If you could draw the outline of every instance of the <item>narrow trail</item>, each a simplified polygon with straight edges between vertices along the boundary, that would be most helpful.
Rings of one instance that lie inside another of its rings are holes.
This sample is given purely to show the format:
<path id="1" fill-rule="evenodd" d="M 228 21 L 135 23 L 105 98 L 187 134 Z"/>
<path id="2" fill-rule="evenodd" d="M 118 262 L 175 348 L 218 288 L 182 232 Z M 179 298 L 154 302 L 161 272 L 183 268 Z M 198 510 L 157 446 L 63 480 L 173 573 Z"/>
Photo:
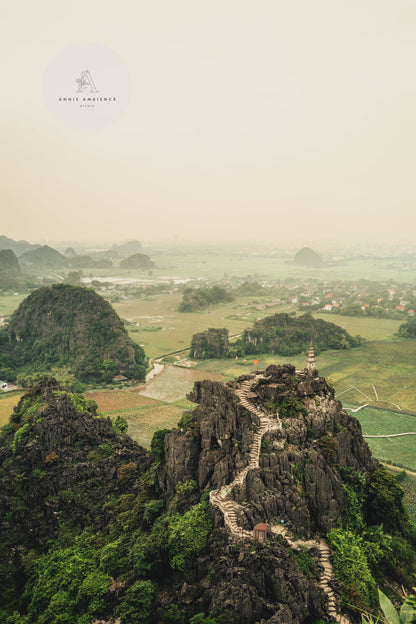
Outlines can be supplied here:
<path id="1" fill-rule="evenodd" d="M 249 456 L 249 463 L 235 478 L 231 483 L 216 490 L 210 491 L 210 503 L 220 509 L 223 515 L 225 525 L 235 539 L 242 539 L 253 540 L 253 534 L 239 526 L 237 521 L 239 512 L 245 508 L 233 499 L 232 493 L 235 486 L 243 484 L 249 471 L 259 468 L 259 463 L 262 439 L 266 432 L 282 430 L 282 425 L 277 412 L 272 416 L 254 406 L 247 396 L 254 384 L 260 379 L 267 379 L 264 375 L 258 374 L 243 382 L 235 393 L 243 407 L 259 419 L 260 424 L 254 436 Z M 270 526 L 272 534 L 276 536 L 282 536 L 292 549 L 299 550 L 303 548 L 309 549 L 317 549 L 319 553 L 319 565 L 324 569 L 320 577 L 319 584 L 328 597 L 328 614 L 339 624 L 351 624 L 349 619 L 338 612 L 336 605 L 336 597 L 331 585 L 334 576 L 330 556 L 330 549 L 324 538 L 317 540 L 303 540 L 295 539 L 283 525 Z"/>
<path id="2" fill-rule="evenodd" d="M 378 435 L 364 435 L 363 433 L 363 438 L 388 438 L 405 436 L 412 435 L 416 435 L 416 432 L 405 432 L 403 433 L 392 434 Z"/>

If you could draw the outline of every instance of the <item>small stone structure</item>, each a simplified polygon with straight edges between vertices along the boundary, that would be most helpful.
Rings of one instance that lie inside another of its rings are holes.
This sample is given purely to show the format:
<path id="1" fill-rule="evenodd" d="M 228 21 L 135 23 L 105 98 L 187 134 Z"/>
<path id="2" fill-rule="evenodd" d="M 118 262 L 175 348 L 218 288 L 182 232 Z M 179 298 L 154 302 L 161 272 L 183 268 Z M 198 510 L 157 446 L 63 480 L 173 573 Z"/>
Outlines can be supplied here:
<path id="1" fill-rule="evenodd" d="M 315 363 L 315 356 L 314 351 L 313 342 L 311 341 L 308 354 L 307 367 L 308 372 L 312 372 L 316 368 Z"/>
<path id="2" fill-rule="evenodd" d="M 254 540 L 259 542 L 264 543 L 267 541 L 267 537 L 268 525 L 265 523 L 259 523 L 254 527 L 253 532 L 253 536 Z"/>

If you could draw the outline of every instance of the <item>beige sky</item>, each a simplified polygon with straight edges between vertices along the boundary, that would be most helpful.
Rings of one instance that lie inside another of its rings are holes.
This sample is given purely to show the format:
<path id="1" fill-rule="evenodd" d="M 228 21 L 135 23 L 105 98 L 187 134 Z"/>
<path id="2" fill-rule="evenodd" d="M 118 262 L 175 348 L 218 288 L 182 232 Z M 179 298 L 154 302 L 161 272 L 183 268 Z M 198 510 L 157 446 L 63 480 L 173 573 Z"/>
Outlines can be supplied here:
<path id="1" fill-rule="evenodd" d="M 416 2 L 403 0 L 155 0 L 86 0 L 9 3 L 0 27 L 3 90 L 0 99 L 2 130 L 0 153 L 3 235 L 35 241 L 43 239 L 123 240 L 129 238 L 177 241 L 227 240 L 344 239 L 411 239 L 416 231 L 415 149 L 416 143 Z M 125 63 L 131 76 L 132 98 L 122 118 L 100 131 L 80 132 L 66 127 L 50 115 L 43 101 L 42 82 L 48 63 L 64 47 L 81 42 L 96 42 L 110 47 Z"/>

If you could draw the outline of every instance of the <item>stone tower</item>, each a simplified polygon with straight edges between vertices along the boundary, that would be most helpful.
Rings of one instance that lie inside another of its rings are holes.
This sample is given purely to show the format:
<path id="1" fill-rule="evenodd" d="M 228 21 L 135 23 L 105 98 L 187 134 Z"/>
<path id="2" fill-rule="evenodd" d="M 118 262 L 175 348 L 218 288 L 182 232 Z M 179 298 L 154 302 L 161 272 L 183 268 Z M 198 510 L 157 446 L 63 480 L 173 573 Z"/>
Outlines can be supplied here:
<path id="1" fill-rule="evenodd" d="M 307 365 L 307 369 L 310 373 L 316 369 L 315 364 L 315 356 L 314 351 L 313 342 L 311 341 L 308 354 Z"/>

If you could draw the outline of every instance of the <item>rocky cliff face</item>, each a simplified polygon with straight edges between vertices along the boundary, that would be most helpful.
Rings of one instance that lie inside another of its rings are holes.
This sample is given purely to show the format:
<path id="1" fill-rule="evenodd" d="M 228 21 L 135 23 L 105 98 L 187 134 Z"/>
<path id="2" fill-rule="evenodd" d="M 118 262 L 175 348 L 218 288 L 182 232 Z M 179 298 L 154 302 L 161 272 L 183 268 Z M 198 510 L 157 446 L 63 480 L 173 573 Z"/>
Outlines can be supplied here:
<path id="1" fill-rule="evenodd" d="M 372 608 L 371 591 L 375 592 L 374 569 L 382 569 L 377 582 L 386 575 L 390 588 L 412 576 L 416 568 L 400 492 L 393 478 L 382 474 L 363 439 L 358 421 L 345 413 L 325 380 L 314 370 L 296 371 L 292 365 L 272 366 L 225 384 L 209 381 L 197 382 L 189 398 L 196 408 L 182 417 L 180 427 L 165 435 L 160 464 L 127 436 L 117 432 L 107 419 L 100 418 L 92 401 L 63 391 L 53 380 L 45 380 L 22 399 L 0 437 L 0 621 L 15 624 L 17 608 L 28 624 L 60 621 L 133 624 L 316 624 L 320 620 L 348 624 L 360 621 L 353 613 L 341 614 L 341 598 L 357 603 L 365 593 L 365 608 Z M 354 569 L 350 586 L 337 580 L 341 565 Z M 332 562 L 328 530 L 347 545 L 346 557 L 333 543 Z M 253 526 L 267 524 L 266 542 L 254 540 Z M 390 537 L 382 528 L 388 514 L 392 524 Z M 11 619 L 2 618 L 2 595 Z M 55 567 L 55 557 L 64 557 L 61 567 Z M 371 553 L 372 569 L 368 567 L 365 552 Z M 364 515 L 371 508 L 372 527 Z"/>
<path id="2" fill-rule="evenodd" d="M 186 430 L 178 429 L 165 436 L 165 454 L 166 462 L 161 466 L 160 479 L 162 487 L 169 495 L 173 493 L 178 481 L 197 480 L 200 490 L 206 490 L 212 487 L 216 488 L 229 483 L 248 462 L 248 455 L 253 436 L 254 425 L 249 414 L 240 403 L 232 388 L 219 382 L 205 380 L 196 382 L 193 390 L 188 396 L 188 400 L 199 404 L 193 413 L 193 421 Z"/>
<path id="3" fill-rule="evenodd" d="M 201 491 L 211 490 L 211 511 L 214 527 L 206 557 L 198 560 L 198 581 L 183 585 L 179 599 L 181 604 L 198 603 L 203 611 L 213 612 L 220 608 L 225 622 L 301 624 L 327 614 L 338 622 L 348 622 L 339 612 L 338 586 L 331 569 L 322 576 L 322 567 L 329 566 L 329 550 L 322 540 L 328 531 L 339 523 L 343 508 L 348 504 L 342 478 L 342 469 L 360 472 L 368 484 L 375 466 L 357 420 L 343 411 L 340 403 L 334 399 L 334 392 L 316 371 L 296 371 L 292 365 L 275 366 L 226 384 L 208 381 L 197 382 L 188 399 L 198 404 L 186 429 L 177 429 L 165 436 L 165 462 L 159 470 L 160 485 L 169 496 L 173 493 L 178 482 L 195 480 Z M 259 523 L 268 523 L 270 538 L 267 547 L 252 540 L 253 527 Z"/>
<path id="4" fill-rule="evenodd" d="M 94 402 L 65 393 L 55 381 L 46 379 L 19 402 L 0 438 L 0 508 L 1 528 L 5 535 L 13 530 L 18 536 L 17 542 L 27 547 L 42 549 L 57 533 L 62 523 L 100 528 L 109 520 L 101 508 L 108 495 L 119 495 L 125 492 L 134 493 L 139 475 L 151 465 L 151 456 L 127 436 L 116 432 L 108 419 L 98 417 Z"/>
<path id="5" fill-rule="evenodd" d="M 346 501 L 339 467 L 347 467 L 362 472 L 368 479 L 375 468 L 368 446 L 362 436 L 359 421 L 342 410 L 342 405 L 334 399 L 334 392 L 317 373 L 296 375 L 294 366 L 269 366 L 264 378 L 251 385 L 249 400 L 253 405 L 271 414 L 280 412 L 282 430 L 264 434 L 258 469 L 249 471 L 244 483 L 236 490 L 236 499 L 244 508 L 241 526 L 248 531 L 258 522 L 279 522 L 283 520 L 305 537 L 325 533 L 334 526 Z M 243 376 L 227 385 L 206 380 L 197 382 L 188 398 L 198 405 L 193 414 L 193 420 L 187 430 L 175 430 L 165 437 L 165 462 L 160 471 L 161 485 L 167 493 L 172 493 L 178 481 L 196 480 L 202 491 L 227 485 L 247 464 L 255 429 L 259 424 L 259 420 L 243 406 L 235 392 L 247 377 Z"/>

